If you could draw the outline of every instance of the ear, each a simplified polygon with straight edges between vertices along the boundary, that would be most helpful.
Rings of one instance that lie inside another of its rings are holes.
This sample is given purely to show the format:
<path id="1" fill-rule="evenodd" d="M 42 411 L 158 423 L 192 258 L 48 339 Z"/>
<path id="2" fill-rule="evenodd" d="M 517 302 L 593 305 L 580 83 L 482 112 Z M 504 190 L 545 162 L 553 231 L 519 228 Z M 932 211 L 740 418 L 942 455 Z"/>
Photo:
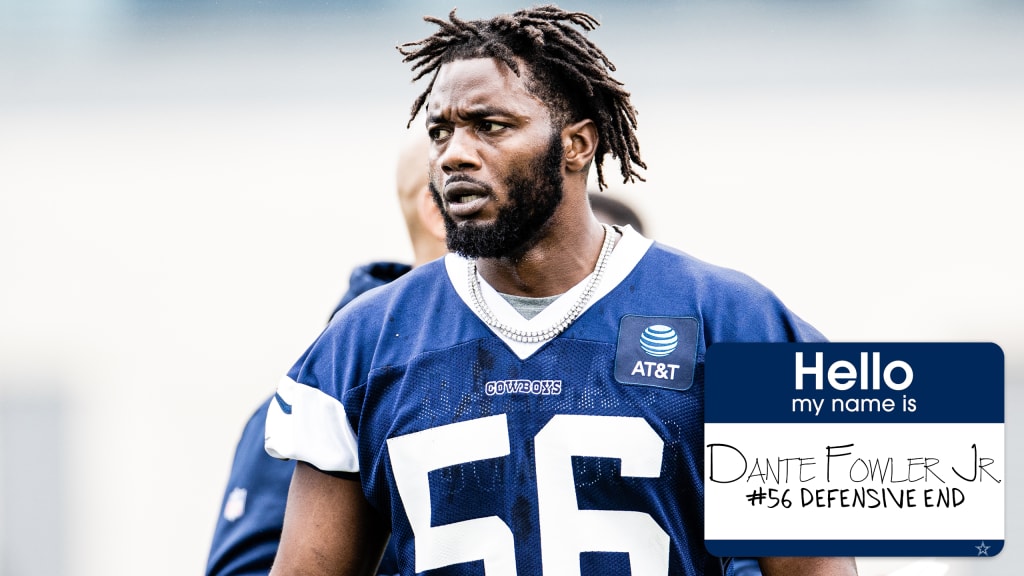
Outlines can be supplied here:
<path id="1" fill-rule="evenodd" d="M 599 140 L 596 126 L 592 120 L 587 119 L 568 125 L 563 129 L 561 134 L 566 168 L 571 172 L 581 172 L 588 168 L 596 152 Z"/>

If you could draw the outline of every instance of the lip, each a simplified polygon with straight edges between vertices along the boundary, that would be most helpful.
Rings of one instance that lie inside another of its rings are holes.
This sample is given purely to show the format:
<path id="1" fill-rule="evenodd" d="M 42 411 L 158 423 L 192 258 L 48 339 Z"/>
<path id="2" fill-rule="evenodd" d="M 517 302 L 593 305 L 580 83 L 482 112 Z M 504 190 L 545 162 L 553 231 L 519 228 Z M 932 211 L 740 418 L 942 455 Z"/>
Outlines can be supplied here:
<path id="1" fill-rule="evenodd" d="M 467 181 L 456 181 L 446 185 L 444 189 L 444 198 L 448 213 L 451 217 L 465 218 L 471 216 L 483 209 L 490 199 L 489 192 L 486 187 Z"/>

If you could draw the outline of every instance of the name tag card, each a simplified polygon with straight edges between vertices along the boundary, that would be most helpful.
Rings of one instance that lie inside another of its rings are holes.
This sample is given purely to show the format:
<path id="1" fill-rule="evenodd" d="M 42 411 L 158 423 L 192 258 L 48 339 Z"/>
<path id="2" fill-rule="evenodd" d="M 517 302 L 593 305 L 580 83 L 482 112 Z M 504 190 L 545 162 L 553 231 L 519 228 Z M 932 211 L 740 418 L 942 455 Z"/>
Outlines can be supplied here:
<path id="1" fill-rule="evenodd" d="M 721 556 L 994 556 L 1003 548 L 1005 527 L 1004 358 L 1001 348 L 991 343 L 900 343 L 720 344 L 708 348 L 705 366 L 705 536 L 708 552 Z"/>

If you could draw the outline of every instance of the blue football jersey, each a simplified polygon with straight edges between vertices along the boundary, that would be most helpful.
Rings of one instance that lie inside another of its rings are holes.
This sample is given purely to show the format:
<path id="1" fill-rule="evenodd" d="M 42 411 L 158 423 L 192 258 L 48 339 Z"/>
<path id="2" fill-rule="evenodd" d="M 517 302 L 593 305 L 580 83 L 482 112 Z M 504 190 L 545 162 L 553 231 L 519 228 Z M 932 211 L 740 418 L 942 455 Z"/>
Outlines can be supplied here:
<path id="1" fill-rule="evenodd" d="M 646 239 L 627 227 L 586 310 L 565 332 L 550 341 L 528 344 L 511 341 L 488 327 L 471 308 L 466 260 L 454 255 L 418 269 L 345 307 L 282 381 L 267 420 L 267 451 L 278 457 L 300 459 L 328 472 L 357 475 L 369 502 L 390 520 L 401 573 L 477 575 L 723 574 L 724 563 L 706 552 L 703 541 L 703 361 L 708 346 L 718 341 L 784 341 L 824 339 L 818 332 L 787 309 L 771 292 L 744 274 L 716 267 Z M 561 319 L 586 284 L 586 279 L 531 320 L 523 318 L 485 282 L 480 286 L 488 306 L 501 321 L 529 331 Z"/>

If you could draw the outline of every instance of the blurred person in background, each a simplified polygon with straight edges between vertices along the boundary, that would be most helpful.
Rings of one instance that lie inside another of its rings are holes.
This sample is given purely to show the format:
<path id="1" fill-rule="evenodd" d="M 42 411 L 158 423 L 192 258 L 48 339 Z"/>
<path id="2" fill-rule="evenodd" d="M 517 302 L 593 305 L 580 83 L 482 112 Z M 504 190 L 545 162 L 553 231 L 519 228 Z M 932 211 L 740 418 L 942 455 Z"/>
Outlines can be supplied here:
<path id="1" fill-rule="evenodd" d="M 592 191 L 588 193 L 592 211 L 599 222 L 618 225 L 631 225 L 640 235 L 645 233 L 643 221 L 635 209 L 624 201 L 608 195 L 604 192 L 598 191 Z"/>
<path id="2" fill-rule="evenodd" d="M 272 395 L 251 416 L 238 443 L 210 550 L 206 572 L 206 576 L 251 576 L 268 574 L 279 545 L 288 490 L 296 462 L 276 459 L 267 454 L 264 447 L 266 415 Z M 414 131 L 399 153 L 396 178 L 398 198 L 413 250 L 414 260 L 412 265 L 394 262 L 374 262 L 356 268 L 351 274 L 347 291 L 340 300 L 331 316 L 362 293 L 398 278 L 414 267 L 440 257 L 446 252 L 443 220 L 428 188 L 426 164 L 429 141 L 423 131 Z M 380 574 L 397 574 L 397 569 L 385 559 L 380 566 Z"/>

